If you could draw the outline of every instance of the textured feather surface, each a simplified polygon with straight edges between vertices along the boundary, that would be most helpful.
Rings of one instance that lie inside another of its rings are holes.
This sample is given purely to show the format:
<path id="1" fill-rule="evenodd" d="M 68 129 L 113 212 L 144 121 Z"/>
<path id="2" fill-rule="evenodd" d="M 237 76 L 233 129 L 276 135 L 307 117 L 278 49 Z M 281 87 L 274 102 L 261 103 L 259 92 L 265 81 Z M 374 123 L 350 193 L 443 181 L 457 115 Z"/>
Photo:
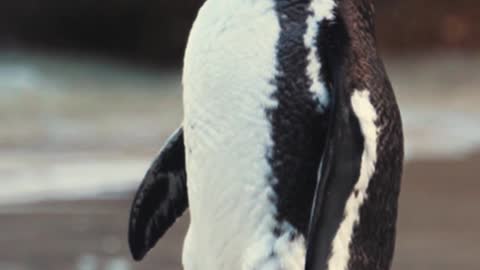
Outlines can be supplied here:
<path id="1" fill-rule="evenodd" d="M 266 156 L 272 147 L 271 127 L 265 111 L 278 105 L 272 97 L 277 87 L 272 83 L 276 70 L 276 47 L 280 31 L 273 0 L 257 1 L 235 1 L 209 0 L 201 9 L 192 29 L 186 51 L 183 82 L 184 86 L 185 138 L 187 153 L 188 191 L 191 204 L 191 223 L 184 246 L 183 263 L 186 270 L 205 269 L 217 270 L 226 269 L 299 269 L 303 268 L 304 252 L 303 238 L 299 237 L 294 241 L 287 236 L 278 238 L 273 231 L 277 225 L 274 193 L 270 181 L 271 170 Z M 274 252 L 280 256 L 273 257 Z"/>
<path id="2" fill-rule="evenodd" d="M 135 196 L 131 210 L 129 224 L 129 246 L 134 259 L 141 260 L 185 210 L 188 206 L 188 202 L 186 186 L 185 161 L 183 134 L 182 127 L 169 138 L 146 174 Z"/>

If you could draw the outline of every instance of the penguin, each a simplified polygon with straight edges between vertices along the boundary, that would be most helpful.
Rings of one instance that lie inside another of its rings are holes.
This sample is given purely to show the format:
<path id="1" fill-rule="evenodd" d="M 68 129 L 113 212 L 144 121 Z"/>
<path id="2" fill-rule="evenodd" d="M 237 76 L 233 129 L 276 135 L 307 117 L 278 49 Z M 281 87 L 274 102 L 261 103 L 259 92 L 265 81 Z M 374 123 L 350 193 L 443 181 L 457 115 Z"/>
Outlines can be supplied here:
<path id="1" fill-rule="evenodd" d="M 398 202 L 404 154 L 402 124 L 398 104 L 376 46 L 373 0 L 207 0 L 200 9 L 191 30 L 184 58 L 183 81 L 184 118 L 180 128 L 169 138 L 148 171 L 134 198 L 129 221 L 129 246 L 134 259 L 140 261 L 182 214 L 189 208 L 190 225 L 184 241 L 182 263 L 185 270 L 386 270 L 390 268 L 394 251 Z"/>

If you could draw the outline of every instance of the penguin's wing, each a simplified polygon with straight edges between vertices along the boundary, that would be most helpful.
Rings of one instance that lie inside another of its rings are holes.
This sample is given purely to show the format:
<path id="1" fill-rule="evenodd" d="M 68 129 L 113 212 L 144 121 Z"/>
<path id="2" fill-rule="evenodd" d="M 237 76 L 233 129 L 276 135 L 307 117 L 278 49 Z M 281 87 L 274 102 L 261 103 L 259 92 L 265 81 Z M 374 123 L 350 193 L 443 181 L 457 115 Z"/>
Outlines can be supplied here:
<path id="1" fill-rule="evenodd" d="M 325 150 L 320 167 L 319 176 L 315 193 L 309 226 L 306 267 L 306 270 L 322 270 L 326 269 L 332 246 L 333 240 L 342 220 L 347 200 L 352 192 L 359 176 L 363 146 L 363 140 L 360 134 L 359 124 L 353 116 L 349 105 L 337 100 L 330 124 Z"/>
<path id="2" fill-rule="evenodd" d="M 335 236 L 344 217 L 344 212 L 348 198 L 354 191 L 355 185 L 359 178 L 364 142 L 360 125 L 351 104 L 351 95 L 354 89 L 363 85 L 362 78 L 357 78 L 352 72 L 352 63 L 345 57 L 349 41 L 340 22 L 324 29 L 332 43 L 325 46 L 324 56 L 331 93 L 331 102 L 329 112 L 329 124 L 325 148 L 319 169 L 318 178 L 309 225 L 307 244 L 306 270 L 323 270 L 328 269 L 328 261 L 332 251 L 332 246 Z"/>
<path id="3" fill-rule="evenodd" d="M 141 260 L 163 235 L 179 216 L 181 216 L 188 206 L 188 202 L 186 182 L 185 161 L 183 133 L 183 129 L 179 128 L 168 140 L 147 172 L 135 196 L 131 209 L 129 224 L 129 244 L 132 255 L 135 260 Z"/>

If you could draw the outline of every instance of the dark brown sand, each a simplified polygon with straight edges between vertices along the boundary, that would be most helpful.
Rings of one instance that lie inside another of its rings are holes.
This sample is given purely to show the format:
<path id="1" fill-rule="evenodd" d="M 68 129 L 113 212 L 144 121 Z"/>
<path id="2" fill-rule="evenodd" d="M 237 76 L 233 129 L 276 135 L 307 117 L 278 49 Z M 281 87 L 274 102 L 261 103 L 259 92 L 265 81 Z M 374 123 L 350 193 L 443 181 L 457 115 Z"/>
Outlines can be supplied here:
<path id="1" fill-rule="evenodd" d="M 58 202 L 50 202 L 0 207 L 0 269 L 13 270 L 39 269 L 58 270 L 74 269 L 83 270 L 94 270 L 163 269 L 168 270 L 181 269 L 180 263 L 182 242 L 188 222 L 187 218 L 180 219 L 142 263 L 134 263 L 129 257 L 126 239 L 127 224 L 130 200 L 93 200 Z M 451 161 L 434 161 L 410 162 L 405 168 L 399 220 L 399 228 L 394 270 L 476 270 L 480 269 L 480 184 L 477 173 L 480 166 L 480 155 L 476 155 L 463 160 Z"/>

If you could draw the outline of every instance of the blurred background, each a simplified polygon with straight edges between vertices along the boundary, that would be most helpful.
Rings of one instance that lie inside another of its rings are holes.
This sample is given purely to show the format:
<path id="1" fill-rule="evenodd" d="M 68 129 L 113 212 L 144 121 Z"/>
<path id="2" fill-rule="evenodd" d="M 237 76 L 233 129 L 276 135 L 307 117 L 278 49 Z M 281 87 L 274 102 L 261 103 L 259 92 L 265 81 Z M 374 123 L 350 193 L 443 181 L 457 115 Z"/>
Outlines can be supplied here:
<path id="1" fill-rule="evenodd" d="M 149 164 L 166 138 L 179 124 L 182 118 L 180 73 L 182 57 L 188 32 L 202 0 L 165 1 L 159 0 L 77 0 L 3 0 L 0 6 L 0 270 L 81 270 L 180 269 L 181 247 L 189 216 L 181 219 L 143 262 L 134 264 L 128 253 L 126 235 L 130 204 L 133 194 Z M 377 5 L 377 27 L 379 45 L 402 110 L 406 137 L 406 162 L 400 206 L 399 227 L 394 270 L 480 269 L 480 183 L 477 170 L 480 166 L 480 0 L 378 0 Z"/>

